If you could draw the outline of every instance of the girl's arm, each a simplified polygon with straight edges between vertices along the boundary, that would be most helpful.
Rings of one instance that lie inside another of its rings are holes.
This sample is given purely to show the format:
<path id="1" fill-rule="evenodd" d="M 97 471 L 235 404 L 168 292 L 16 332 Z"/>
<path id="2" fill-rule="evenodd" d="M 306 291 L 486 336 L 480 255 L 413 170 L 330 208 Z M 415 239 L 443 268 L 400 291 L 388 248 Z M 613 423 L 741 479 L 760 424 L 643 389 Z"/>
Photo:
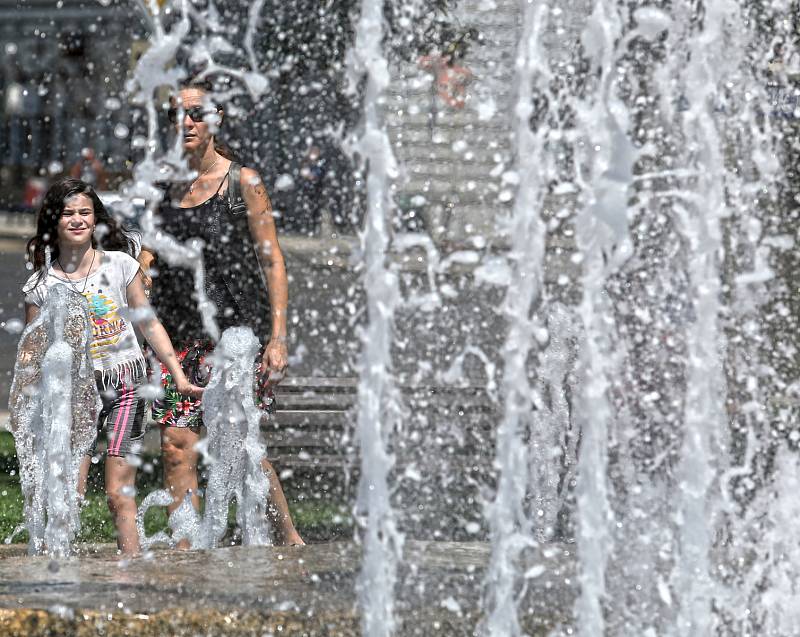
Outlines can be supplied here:
<path id="1" fill-rule="evenodd" d="M 30 340 L 26 341 L 21 338 L 17 358 L 17 362 L 26 365 L 35 358 L 35 347 Z M 40 308 L 34 304 L 25 302 L 25 322 L 26 326 L 31 324 L 40 313 Z"/>
<path id="2" fill-rule="evenodd" d="M 271 338 L 265 349 L 262 364 L 262 369 L 266 375 L 269 371 L 283 372 L 288 365 L 287 332 L 288 285 L 283 254 L 279 245 L 270 201 L 263 183 L 256 171 L 242 167 L 241 174 L 242 194 L 248 210 L 248 224 L 267 282 L 272 315 L 272 325 Z"/>
<path id="3" fill-rule="evenodd" d="M 137 258 L 138 262 L 139 262 L 142 274 L 142 280 L 146 293 L 152 288 L 152 278 L 150 274 L 150 271 L 155 259 L 155 254 L 150 249 L 143 245 Z"/>
<path id="4" fill-rule="evenodd" d="M 27 325 L 31 323 L 38 315 L 40 311 L 39 307 L 31 303 L 25 302 L 25 324 Z"/>
<path id="5" fill-rule="evenodd" d="M 161 362 L 163 363 L 174 379 L 178 393 L 197 398 L 202 397 L 203 388 L 191 384 L 185 375 L 176 356 L 170 340 L 165 330 L 158 319 L 153 314 L 149 318 L 135 319 L 135 322 Z M 141 272 L 140 271 L 126 288 L 128 305 L 134 310 L 149 309 L 150 306 L 144 291 Z"/>

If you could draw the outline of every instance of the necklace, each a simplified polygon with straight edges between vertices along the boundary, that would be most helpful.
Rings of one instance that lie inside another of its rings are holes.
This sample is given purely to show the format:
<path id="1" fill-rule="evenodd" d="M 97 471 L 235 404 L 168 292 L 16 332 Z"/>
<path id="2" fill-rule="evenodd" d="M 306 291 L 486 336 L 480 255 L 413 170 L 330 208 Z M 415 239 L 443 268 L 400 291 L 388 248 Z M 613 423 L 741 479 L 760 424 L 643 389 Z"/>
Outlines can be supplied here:
<path id="1" fill-rule="evenodd" d="M 189 188 L 189 193 L 192 194 L 195 186 L 200 179 L 211 171 L 215 167 L 219 160 L 219 156 L 206 170 L 199 174 L 197 178 L 193 181 Z"/>
<path id="2" fill-rule="evenodd" d="M 88 282 L 88 276 L 91 274 L 93 265 L 97 251 L 93 249 L 93 254 L 89 269 L 86 276 L 84 278 L 84 282 L 82 290 L 79 291 L 72 280 L 68 275 L 60 261 L 58 257 L 56 261 L 73 290 L 83 295 L 86 289 Z"/>

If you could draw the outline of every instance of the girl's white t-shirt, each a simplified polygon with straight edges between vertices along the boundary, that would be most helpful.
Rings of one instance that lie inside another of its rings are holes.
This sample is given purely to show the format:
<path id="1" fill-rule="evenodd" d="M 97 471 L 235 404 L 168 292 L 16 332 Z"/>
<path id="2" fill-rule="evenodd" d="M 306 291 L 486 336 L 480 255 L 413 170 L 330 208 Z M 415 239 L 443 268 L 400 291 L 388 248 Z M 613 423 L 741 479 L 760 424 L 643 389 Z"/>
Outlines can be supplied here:
<path id="1" fill-rule="evenodd" d="M 22 288 L 26 302 L 40 307 L 46 299 L 49 288 L 58 283 L 64 284 L 69 289 L 84 296 L 87 300 L 92 327 L 93 338 L 90 349 L 95 370 L 102 372 L 104 380 L 115 380 L 124 370 L 136 375 L 144 372 L 145 364 L 143 355 L 127 313 L 127 287 L 139 271 L 139 263 L 126 253 L 115 251 L 98 252 L 101 266 L 85 279 L 71 281 L 54 273 L 51 265 L 46 277 L 40 277 L 39 271 L 31 276 Z"/>

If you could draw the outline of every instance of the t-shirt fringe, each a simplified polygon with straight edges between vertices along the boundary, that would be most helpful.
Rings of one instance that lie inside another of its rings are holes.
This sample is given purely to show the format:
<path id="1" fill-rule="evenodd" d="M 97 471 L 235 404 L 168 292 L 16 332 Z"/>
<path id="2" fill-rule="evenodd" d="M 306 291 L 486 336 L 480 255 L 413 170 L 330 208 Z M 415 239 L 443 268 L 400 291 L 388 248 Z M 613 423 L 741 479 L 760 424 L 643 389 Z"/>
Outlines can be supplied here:
<path id="1" fill-rule="evenodd" d="M 122 362 L 109 369 L 105 369 L 101 371 L 102 377 L 102 382 L 104 386 L 117 385 L 122 377 L 124 376 L 132 380 L 144 375 L 146 371 L 146 360 L 142 357 L 135 359 Z"/>

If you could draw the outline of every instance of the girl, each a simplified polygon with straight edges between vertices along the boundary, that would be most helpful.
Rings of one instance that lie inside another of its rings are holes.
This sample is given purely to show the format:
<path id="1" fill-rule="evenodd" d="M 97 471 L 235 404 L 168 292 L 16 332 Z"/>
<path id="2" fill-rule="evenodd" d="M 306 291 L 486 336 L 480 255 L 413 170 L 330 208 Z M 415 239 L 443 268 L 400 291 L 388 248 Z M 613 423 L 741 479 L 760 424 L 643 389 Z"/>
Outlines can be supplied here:
<path id="1" fill-rule="evenodd" d="M 212 86 L 206 83 L 188 84 L 178 93 L 182 112 L 173 106 L 168 115 L 183 139 L 183 149 L 189 164 L 198 174 L 191 184 L 178 184 L 167 192 L 159 211 L 160 228 L 182 243 L 194 238 L 202 238 L 206 293 L 217 309 L 216 315 L 220 330 L 237 325 L 248 325 L 263 342 L 260 366 L 261 385 L 265 388 L 283 373 L 288 364 L 286 315 L 288 299 L 287 275 L 267 192 L 258 173 L 233 161 L 227 151 L 216 143 L 214 131 L 222 124 L 224 113 L 211 99 Z M 194 286 L 192 272 L 158 262 L 159 277 L 152 283 L 151 302 L 164 319 L 179 348 L 182 363 L 193 382 L 206 383 L 211 370 L 204 362 L 215 346 L 205 331 L 195 302 L 190 293 Z M 183 401 L 178 405 L 169 375 L 164 373 L 165 402 L 154 404 L 154 413 L 162 428 L 162 450 L 166 483 L 174 498 L 170 511 L 179 506 L 187 492 L 197 493 L 197 444 L 202 423 L 201 401 Z M 272 465 L 265 457 L 261 464 L 270 481 L 269 510 L 279 543 L 297 545 L 304 543 L 293 524 L 282 488 Z M 145 247 L 138 258 L 146 273 L 154 263 L 156 255 Z M 193 494 L 194 507 L 199 507 L 199 499 Z"/>
<path id="2" fill-rule="evenodd" d="M 90 185 L 72 177 L 54 183 L 47 192 L 37 218 L 37 233 L 28 243 L 27 250 L 35 271 L 24 286 L 26 323 L 33 321 L 52 286 L 60 282 L 87 299 L 93 334 L 90 350 L 102 404 L 97 430 L 106 429 L 108 445 L 105 467 L 105 483 L 109 506 L 115 523 L 118 547 L 125 555 L 139 552 L 139 541 L 136 528 L 136 503 L 133 496 L 136 468 L 125 461 L 125 455 L 136 451 L 132 445 L 143 436 L 144 399 L 137 395 L 137 389 L 144 381 L 145 362 L 131 323 L 135 323 L 173 377 L 179 393 L 199 399 L 203 390 L 188 381 L 181 368 L 166 332 L 156 317 L 147 311 L 148 307 L 138 263 L 133 256 L 138 246 L 134 235 L 129 234 L 111 217 Z M 81 497 L 85 493 L 90 457 L 82 462 L 78 490 Z M 51 267 L 45 272 L 45 252 L 50 249 Z"/>

